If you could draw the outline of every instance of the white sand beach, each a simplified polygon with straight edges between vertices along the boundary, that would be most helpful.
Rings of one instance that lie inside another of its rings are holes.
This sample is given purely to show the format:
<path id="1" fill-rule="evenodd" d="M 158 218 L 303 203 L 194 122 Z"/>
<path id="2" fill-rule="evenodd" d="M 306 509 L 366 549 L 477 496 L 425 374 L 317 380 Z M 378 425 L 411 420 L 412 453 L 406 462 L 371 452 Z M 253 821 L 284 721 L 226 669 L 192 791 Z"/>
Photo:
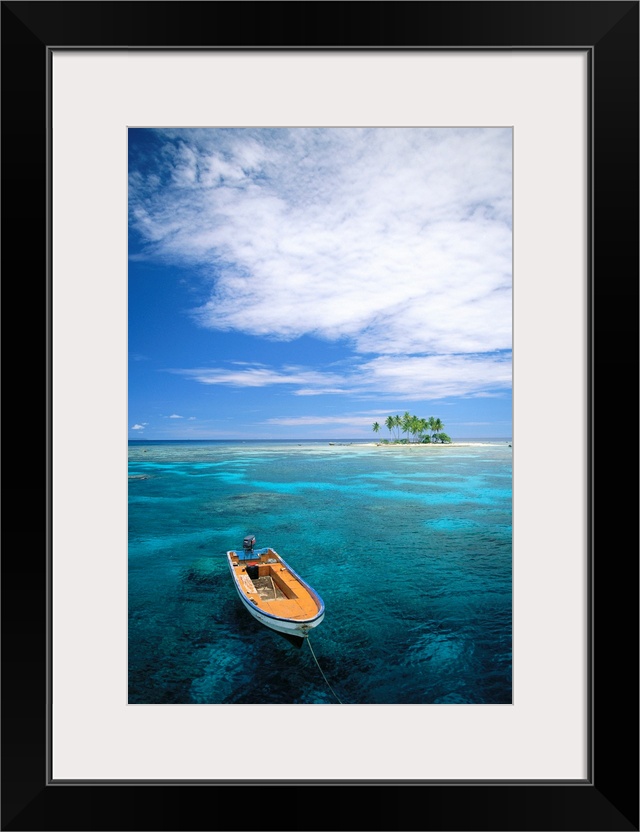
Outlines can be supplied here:
<path id="1" fill-rule="evenodd" d="M 394 449 L 408 449 L 413 450 L 417 449 L 424 450 L 466 447 L 493 446 L 512 446 L 512 442 L 500 441 L 482 441 L 469 442 L 433 443 L 378 443 L 374 442 L 368 443 L 359 443 L 367 446 Z"/>

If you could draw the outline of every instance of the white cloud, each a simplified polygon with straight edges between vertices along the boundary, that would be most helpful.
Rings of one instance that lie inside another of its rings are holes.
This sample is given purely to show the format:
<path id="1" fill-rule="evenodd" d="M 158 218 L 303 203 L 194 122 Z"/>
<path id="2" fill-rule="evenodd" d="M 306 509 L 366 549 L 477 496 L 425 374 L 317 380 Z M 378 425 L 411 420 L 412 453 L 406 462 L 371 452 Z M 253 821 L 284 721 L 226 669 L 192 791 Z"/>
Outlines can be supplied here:
<path id="1" fill-rule="evenodd" d="M 410 356 L 406 357 L 381 356 L 360 366 L 363 388 L 373 391 L 382 390 L 388 394 L 425 399 L 437 399 L 462 396 L 477 396 L 498 390 L 510 390 L 512 382 L 512 368 L 510 355 L 496 355 L 474 354 L 464 355 Z"/>
<path id="2" fill-rule="evenodd" d="M 275 385 L 290 386 L 295 396 L 314 396 L 326 394 L 348 394 L 353 396 L 377 398 L 381 395 L 419 399 L 440 399 L 457 396 L 494 397 L 497 391 L 509 391 L 512 382 L 510 354 L 489 355 L 479 354 L 416 356 L 380 356 L 368 361 L 355 363 L 343 373 L 315 370 L 297 366 L 286 366 L 279 369 L 246 365 L 240 368 L 183 369 L 173 371 L 206 385 L 220 385 L 241 388 L 261 388 Z"/>
<path id="3" fill-rule="evenodd" d="M 381 414 L 373 417 L 369 415 L 348 415 L 327 416 L 310 416 L 272 418 L 265 420 L 265 424 L 271 424 L 283 426 L 319 426 L 323 425 L 332 426 L 350 426 L 355 428 L 370 427 L 375 419 L 380 420 L 384 418 Z"/>
<path id="4" fill-rule="evenodd" d="M 135 430 L 137 431 L 144 430 L 144 427 L 149 423 L 145 423 L 139 424 L 137 423 L 131 427 L 131 430 Z"/>
<path id="5" fill-rule="evenodd" d="M 334 379 L 340 380 L 338 376 L 331 374 L 302 368 L 286 367 L 281 370 L 272 370 L 262 366 L 249 366 L 244 369 L 230 370 L 221 368 L 205 369 L 189 369 L 172 371 L 192 378 L 194 380 L 206 385 L 212 385 L 219 384 L 238 387 L 266 387 L 279 384 L 286 385 L 326 385 L 328 380 Z"/>
<path id="6" fill-rule="evenodd" d="M 341 394 L 348 394 L 354 392 L 350 389 L 344 388 L 319 387 L 315 389 L 303 388 L 293 391 L 293 394 L 297 396 L 309 396 Z"/>
<path id="7" fill-rule="evenodd" d="M 163 158 L 170 164 L 167 170 L 146 175 L 133 171 L 131 182 L 131 223 L 147 242 L 148 254 L 199 267 L 210 272 L 211 296 L 194 314 L 202 326 L 285 340 L 311 335 L 330 340 L 347 339 L 359 354 L 385 356 L 387 363 L 372 363 L 368 371 L 381 377 L 393 367 L 398 368 L 397 386 L 407 382 L 398 355 L 490 353 L 511 348 L 511 131 L 507 129 L 389 129 L 204 130 L 167 131 Z M 213 370 L 202 383 L 230 383 L 230 375 Z M 254 367 L 241 381 L 263 387 L 264 379 Z M 314 381 L 299 395 L 313 395 Z M 503 360 L 494 372 L 504 377 Z M 341 387 L 325 379 L 329 387 Z"/>
<path id="8" fill-rule="evenodd" d="M 167 418 L 174 419 L 180 419 L 184 418 L 183 416 L 176 414 L 172 414 Z"/>

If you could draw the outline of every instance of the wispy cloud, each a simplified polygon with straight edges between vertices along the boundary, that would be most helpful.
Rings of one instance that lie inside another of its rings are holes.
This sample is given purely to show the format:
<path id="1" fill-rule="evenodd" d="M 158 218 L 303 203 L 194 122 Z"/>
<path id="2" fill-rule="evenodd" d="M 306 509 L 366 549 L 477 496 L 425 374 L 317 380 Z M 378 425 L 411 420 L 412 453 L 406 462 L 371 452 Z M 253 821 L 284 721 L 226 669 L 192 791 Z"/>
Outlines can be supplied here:
<path id="1" fill-rule="evenodd" d="M 182 369 L 173 371 L 206 385 L 220 385 L 239 388 L 257 388 L 278 385 L 291 387 L 295 396 L 317 396 L 327 394 L 339 394 L 366 397 L 390 396 L 429 399 L 440 399 L 456 396 L 494 396 L 497 391 L 511 389 L 511 354 L 481 354 L 417 356 L 380 356 L 369 361 L 356 363 L 342 373 L 320 371 L 298 367 L 267 368 L 262 365 L 255 367 L 247 365 L 241 368 Z"/>
<path id="2" fill-rule="evenodd" d="M 222 368 L 173 370 L 173 372 L 189 377 L 205 385 L 214 385 L 218 384 L 237 387 L 268 387 L 274 385 L 315 385 L 326 386 L 331 380 L 340 381 L 340 377 L 334 374 L 296 367 L 286 367 L 279 370 L 265 368 L 264 365 L 254 366 L 247 365 L 242 369 L 226 369 Z"/>
<path id="3" fill-rule="evenodd" d="M 148 423 L 141 423 L 143 424 L 135 423 L 131 428 L 131 430 L 139 431 L 144 430 Z"/>
<path id="4" fill-rule="evenodd" d="M 285 426 L 291 427 L 296 426 L 300 427 L 313 426 L 331 426 L 359 428 L 370 428 L 372 423 L 376 419 L 383 419 L 387 414 L 377 414 L 373 417 L 369 415 L 347 414 L 343 415 L 321 416 L 310 415 L 295 417 L 276 417 L 265 420 L 266 424 Z"/>
<path id="5" fill-rule="evenodd" d="M 463 396 L 479 396 L 491 391 L 511 389 L 512 369 L 510 352 L 492 354 L 410 356 L 406 357 L 382 356 L 365 363 L 359 368 L 362 380 L 362 389 L 381 390 L 388 394 L 395 394 L 409 397 L 413 394 L 425 399 L 438 399 Z"/>

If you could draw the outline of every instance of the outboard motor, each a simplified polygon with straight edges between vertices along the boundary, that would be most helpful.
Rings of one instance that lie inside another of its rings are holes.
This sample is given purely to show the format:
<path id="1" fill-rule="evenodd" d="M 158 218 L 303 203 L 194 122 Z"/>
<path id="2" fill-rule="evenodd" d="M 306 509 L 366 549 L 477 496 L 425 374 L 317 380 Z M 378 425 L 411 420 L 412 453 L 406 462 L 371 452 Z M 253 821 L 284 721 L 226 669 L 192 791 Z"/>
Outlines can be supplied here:
<path id="1" fill-rule="evenodd" d="M 243 541 L 243 551 L 244 549 L 243 558 L 246 560 L 253 557 L 253 551 L 255 544 L 255 535 L 246 535 Z M 254 564 L 252 565 L 247 565 L 246 570 L 248 577 L 253 580 L 259 577 L 259 567 Z"/>

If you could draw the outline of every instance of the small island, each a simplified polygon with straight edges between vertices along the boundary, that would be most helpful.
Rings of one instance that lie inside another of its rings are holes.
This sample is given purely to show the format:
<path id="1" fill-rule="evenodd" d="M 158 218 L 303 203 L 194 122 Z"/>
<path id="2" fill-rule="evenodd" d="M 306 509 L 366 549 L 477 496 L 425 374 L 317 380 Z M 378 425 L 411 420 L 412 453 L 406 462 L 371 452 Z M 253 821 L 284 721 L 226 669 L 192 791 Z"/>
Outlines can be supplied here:
<path id="1" fill-rule="evenodd" d="M 380 440 L 382 444 L 448 444 L 452 442 L 451 438 L 443 431 L 444 425 L 440 418 L 429 417 L 424 419 L 406 412 L 403 416 L 397 415 L 389 415 L 384 423 L 392 438 Z M 372 430 L 377 434 L 382 428 L 377 421 L 372 424 Z M 401 438 L 401 433 L 407 436 Z"/>

